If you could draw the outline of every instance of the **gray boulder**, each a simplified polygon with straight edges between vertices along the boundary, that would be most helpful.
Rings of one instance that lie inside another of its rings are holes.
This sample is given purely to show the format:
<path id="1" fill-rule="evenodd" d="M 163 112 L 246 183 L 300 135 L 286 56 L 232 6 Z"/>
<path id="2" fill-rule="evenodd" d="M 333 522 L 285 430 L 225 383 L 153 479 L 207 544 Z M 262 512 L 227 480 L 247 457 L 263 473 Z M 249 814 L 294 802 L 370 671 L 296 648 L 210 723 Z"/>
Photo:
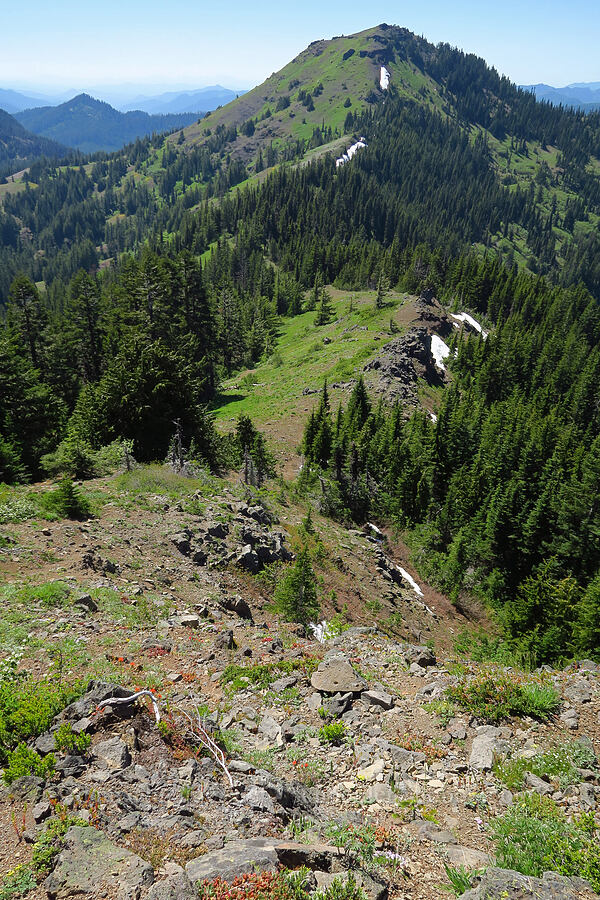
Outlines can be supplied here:
<path id="1" fill-rule="evenodd" d="M 150 864 L 131 852 L 115 845 L 101 832 L 92 827 L 72 826 L 66 833 L 62 850 L 58 857 L 54 870 L 43 884 L 51 900 L 67 900 L 67 898 L 108 896 L 117 900 L 138 900 L 143 887 L 149 886 L 154 881 L 154 872 Z"/>
<path id="2" fill-rule="evenodd" d="M 187 530 L 173 535 L 170 538 L 171 543 L 175 546 L 178 551 L 184 555 L 188 555 L 191 550 L 191 534 Z"/>
<path id="3" fill-rule="evenodd" d="M 245 804 L 258 811 L 272 814 L 276 813 L 275 803 L 271 797 L 265 789 L 257 786 L 252 786 L 243 799 Z"/>
<path id="4" fill-rule="evenodd" d="M 259 572 L 261 568 L 261 562 L 257 554 L 250 545 L 245 545 L 235 561 L 237 565 L 253 574 L 255 574 Z"/>
<path id="5" fill-rule="evenodd" d="M 552 873 L 546 873 L 540 878 L 525 876 L 517 872 L 492 867 L 486 871 L 477 887 L 462 894 L 462 900 L 598 900 L 598 895 L 594 893 L 588 883 L 578 878 L 568 878 Z"/>
<path id="6" fill-rule="evenodd" d="M 559 720 L 571 730 L 575 730 L 578 729 L 580 717 L 578 711 L 573 707 L 568 707 L 560 713 Z"/>
<path id="7" fill-rule="evenodd" d="M 491 726 L 483 726 L 478 729 L 477 734 L 473 741 L 469 762 L 471 767 L 479 771 L 488 771 L 492 769 L 495 762 L 500 758 L 507 755 L 510 748 L 508 743 L 501 738 L 502 733 L 501 729 Z"/>
<path id="8" fill-rule="evenodd" d="M 339 693 L 327 698 L 323 700 L 322 706 L 328 715 L 334 718 L 338 718 L 344 714 L 352 705 L 353 694 L 350 692 L 344 693 L 346 694 Z"/>
<path id="9" fill-rule="evenodd" d="M 131 689 L 120 685 L 94 680 L 89 683 L 87 692 L 78 700 L 66 707 L 54 720 L 55 725 L 65 721 L 75 722 L 89 716 L 101 702 L 113 697 L 122 698 L 130 696 L 135 692 Z M 135 711 L 135 705 L 126 704 L 115 708 L 120 710 L 120 715 L 133 715 Z"/>
<path id="10" fill-rule="evenodd" d="M 253 617 L 252 612 L 247 602 L 241 596 L 236 596 L 232 597 L 227 597 L 220 600 L 219 605 L 226 610 L 234 613 L 243 619 L 251 621 Z"/>
<path id="11" fill-rule="evenodd" d="M 97 612 L 98 608 L 97 604 L 89 594 L 80 594 L 74 601 L 74 605 L 90 612 Z"/>
<path id="12" fill-rule="evenodd" d="M 393 708 L 394 702 L 392 695 L 382 690 L 370 690 L 362 692 L 361 699 L 367 702 L 369 705 L 381 707 L 385 710 L 389 710 Z"/>
<path id="13" fill-rule="evenodd" d="M 214 851 L 191 861 L 187 863 L 185 869 L 187 877 L 192 884 L 206 880 L 212 881 L 218 877 L 229 883 L 237 877 L 246 873 L 266 871 L 276 871 L 278 866 L 278 857 L 272 844 L 263 839 L 258 838 L 253 840 L 239 840 L 230 842 L 221 850 Z"/>
<path id="14" fill-rule="evenodd" d="M 326 659 L 321 662 L 311 678 L 311 685 L 320 692 L 333 694 L 340 693 L 344 694 L 348 692 L 355 693 L 367 690 L 368 686 L 364 680 L 356 673 L 348 661 L 343 656 L 330 659 Z"/>
<path id="15" fill-rule="evenodd" d="M 127 745 L 118 737 L 113 737 L 95 745 L 93 749 L 93 753 L 96 760 L 104 767 L 113 770 L 123 769 L 130 765 L 131 761 L 131 756 Z"/>
<path id="16" fill-rule="evenodd" d="M 587 703 L 591 702 L 592 694 L 590 685 L 586 678 L 578 678 L 568 683 L 564 691 L 565 697 L 572 703 Z"/>
<path id="17" fill-rule="evenodd" d="M 12 782 L 10 786 L 6 789 L 11 796 L 18 800 L 35 804 L 41 799 L 45 783 L 43 779 L 35 776 L 22 776 Z"/>
<path id="18" fill-rule="evenodd" d="M 198 894 L 185 873 L 181 872 L 168 877 L 154 884 L 148 893 L 146 900 L 197 900 Z"/>
<path id="19" fill-rule="evenodd" d="M 232 630 L 227 630 L 216 636 L 215 643 L 215 649 L 230 650 L 237 648 L 234 638 Z"/>

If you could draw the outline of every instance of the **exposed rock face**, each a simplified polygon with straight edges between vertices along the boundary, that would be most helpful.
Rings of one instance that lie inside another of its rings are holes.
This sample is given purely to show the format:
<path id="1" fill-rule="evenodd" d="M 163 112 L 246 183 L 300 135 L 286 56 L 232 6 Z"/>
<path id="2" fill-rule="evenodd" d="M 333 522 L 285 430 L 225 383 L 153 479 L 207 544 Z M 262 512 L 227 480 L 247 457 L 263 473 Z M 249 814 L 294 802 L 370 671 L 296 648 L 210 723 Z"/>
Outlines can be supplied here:
<path id="1" fill-rule="evenodd" d="M 567 878 L 551 873 L 546 873 L 540 879 L 522 875 L 516 872 L 490 867 L 483 876 L 478 886 L 462 895 L 462 900 L 595 900 L 598 896 L 584 880 L 575 878 Z"/>
<path id="2" fill-rule="evenodd" d="M 430 292 L 424 292 L 416 303 L 418 314 L 418 323 L 406 333 L 387 343 L 375 359 L 366 364 L 364 370 L 368 372 L 376 372 L 379 376 L 374 386 L 376 391 L 383 394 L 391 403 L 399 400 L 408 407 L 418 406 L 417 384 L 420 377 L 432 385 L 443 384 L 444 378 L 435 366 L 431 351 L 431 335 L 435 334 L 446 339 L 453 331 L 452 320 Z"/>
<path id="3" fill-rule="evenodd" d="M 155 880 L 152 866 L 133 853 L 115 845 L 101 832 L 91 827 L 73 826 L 66 833 L 63 848 L 59 855 L 54 870 L 46 880 L 44 886 L 51 900 L 66 900 L 73 897 L 97 897 L 103 894 L 117 900 L 136 900 L 140 897 L 142 888 L 151 884 Z"/>

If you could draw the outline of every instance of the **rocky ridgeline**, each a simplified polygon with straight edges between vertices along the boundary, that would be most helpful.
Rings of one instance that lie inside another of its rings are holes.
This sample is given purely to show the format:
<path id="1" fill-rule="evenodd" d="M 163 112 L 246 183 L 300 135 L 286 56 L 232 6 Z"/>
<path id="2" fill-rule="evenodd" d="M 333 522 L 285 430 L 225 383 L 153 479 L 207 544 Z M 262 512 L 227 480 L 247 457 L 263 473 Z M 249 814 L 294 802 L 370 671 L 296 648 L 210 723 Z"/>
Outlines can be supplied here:
<path id="1" fill-rule="evenodd" d="M 350 628 L 321 646 L 291 631 L 279 636 L 255 620 L 242 597 L 230 605 L 210 605 L 201 613 L 175 615 L 145 639 L 144 648 L 169 656 L 187 633 L 202 635 L 205 641 L 193 659 L 193 680 L 172 672 L 166 724 L 158 727 L 144 701 L 111 705 L 110 700 L 131 697 L 131 688 L 93 681 L 87 693 L 57 716 L 49 732 L 33 743 L 39 754 L 57 754 L 56 774 L 47 782 L 32 776 L 17 779 L 4 793 L 17 805 L 27 801 L 36 824 L 23 837 L 32 843 L 54 814 L 58 804 L 76 816 L 44 887 L 49 898 L 90 897 L 160 900 L 197 897 L 196 883 L 219 877 L 228 881 L 245 872 L 307 865 L 314 887 L 323 887 L 351 867 L 370 900 L 392 897 L 429 900 L 442 895 L 446 865 L 487 872 L 465 898 L 586 899 L 596 896 L 584 883 L 550 874 L 538 880 L 495 868 L 485 823 L 509 809 L 516 797 L 497 777 L 493 767 L 504 758 L 528 759 L 551 742 L 574 734 L 594 754 L 586 733 L 595 729 L 600 712 L 598 667 L 591 662 L 551 676 L 564 701 L 558 719 L 545 726 L 528 718 L 492 727 L 465 713 L 452 715 L 442 723 L 428 703 L 444 699 L 447 688 L 458 681 L 429 647 L 395 642 L 371 627 Z M 561 785 L 527 772 L 524 790 L 549 797 L 570 815 L 595 810 L 600 799 L 599 771 L 595 762 Z M 177 730 L 177 712 L 203 703 L 209 706 L 202 719 L 208 734 L 221 734 L 230 751 L 227 765 L 232 785 L 211 755 L 194 756 Z M 396 861 L 394 869 L 374 868 L 344 852 L 332 837 L 336 828 L 363 828 L 366 819 L 378 825 L 378 848 Z M 55 752 L 54 732 L 66 722 L 75 734 L 91 735 L 89 753 Z M 212 559 L 221 559 L 226 535 L 208 525 L 199 539 L 197 531 L 182 552 L 191 554 L 196 541 Z M 240 511 L 241 525 L 259 536 L 255 548 L 274 538 L 271 528 Z M 256 684 L 250 677 L 256 662 L 268 667 L 269 683 Z M 168 847 L 157 865 L 151 865 L 153 845 Z"/>

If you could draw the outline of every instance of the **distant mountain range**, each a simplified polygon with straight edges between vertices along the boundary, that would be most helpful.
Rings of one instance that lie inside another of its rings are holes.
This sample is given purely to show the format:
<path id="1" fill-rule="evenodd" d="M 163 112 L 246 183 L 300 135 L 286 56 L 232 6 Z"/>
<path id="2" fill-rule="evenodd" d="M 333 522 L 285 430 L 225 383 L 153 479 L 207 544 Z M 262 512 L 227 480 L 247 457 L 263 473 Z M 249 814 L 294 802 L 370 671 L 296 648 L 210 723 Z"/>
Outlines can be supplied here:
<path id="1" fill-rule="evenodd" d="M 538 100 L 545 100 L 557 105 L 575 107 L 590 112 L 600 109 L 600 82 L 593 82 L 589 83 L 574 83 L 564 87 L 556 88 L 543 83 L 532 85 L 523 85 L 524 88 L 533 92 Z"/>
<path id="2" fill-rule="evenodd" d="M 27 92 L 0 88 L 0 108 L 12 114 L 35 108 L 60 105 L 77 95 L 84 93 L 108 103 L 119 111 L 124 112 L 140 110 L 150 114 L 176 114 L 190 112 L 196 113 L 210 111 L 229 102 L 246 91 L 240 90 L 232 90 L 219 85 L 209 86 L 197 89 L 183 89 L 157 93 L 137 93 L 134 85 L 124 85 L 111 88 L 101 87 L 67 91 L 56 95 L 41 94 L 35 91 Z"/>
<path id="3" fill-rule="evenodd" d="M 173 91 L 150 97 L 140 96 L 119 107 L 122 111 L 134 110 L 141 110 L 151 114 L 173 114 L 185 112 L 201 112 L 211 111 L 228 103 L 245 92 L 231 90 L 218 85 L 195 90 L 181 92 Z"/>
<path id="4" fill-rule="evenodd" d="M 41 156 L 56 157 L 63 157 L 69 152 L 67 147 L 61 145 L 54 141 L 39 136 L 28 131 L 12 116 L 0 108 L 0 177 L 13 173 L 28 166 L 35 159 Z"/>
<path id="5" fill-rule="evenodd" d="M 13 90 L 0 88 L 0 108 L 12 115 L 30 107 L 39 106 L 43 103 L 52 103 L 51 98 L 39 95 L 29 95 Z"/>
<path id="6" fill-rule="evenodd" d="M 198 113 L 183 113 L 167 115 L 153 115 L 140 111 L 120 112 L 104 102 L 97 100 L 86 94 L 81 94 L 57 106 L 48 106 L 29 109 L 15 114 L 15 119 L 31 132 L 88 153 L 99 151 L 115 151 L 140 137 L 184 127 L 198 119 Z"/>

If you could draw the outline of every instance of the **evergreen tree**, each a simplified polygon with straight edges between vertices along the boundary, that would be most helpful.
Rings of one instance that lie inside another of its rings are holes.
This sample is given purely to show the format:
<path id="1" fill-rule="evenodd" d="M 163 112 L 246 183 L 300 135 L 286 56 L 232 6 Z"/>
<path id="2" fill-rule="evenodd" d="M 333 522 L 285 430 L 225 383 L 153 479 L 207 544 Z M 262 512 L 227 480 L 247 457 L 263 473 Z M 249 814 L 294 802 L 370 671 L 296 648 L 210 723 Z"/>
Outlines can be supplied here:
<path id="1" fill-rule="evenodd" d="M 317 621 L 320 614 L 316 577 L 312 565 L 308 548 L 304 545 L 297 555 L 295 563 L 286 573 L 276 587 L 274 595 L 274 604 L 277 611 L 286 621 L 295 622 L 305 625 L 312 621 Z"/>

